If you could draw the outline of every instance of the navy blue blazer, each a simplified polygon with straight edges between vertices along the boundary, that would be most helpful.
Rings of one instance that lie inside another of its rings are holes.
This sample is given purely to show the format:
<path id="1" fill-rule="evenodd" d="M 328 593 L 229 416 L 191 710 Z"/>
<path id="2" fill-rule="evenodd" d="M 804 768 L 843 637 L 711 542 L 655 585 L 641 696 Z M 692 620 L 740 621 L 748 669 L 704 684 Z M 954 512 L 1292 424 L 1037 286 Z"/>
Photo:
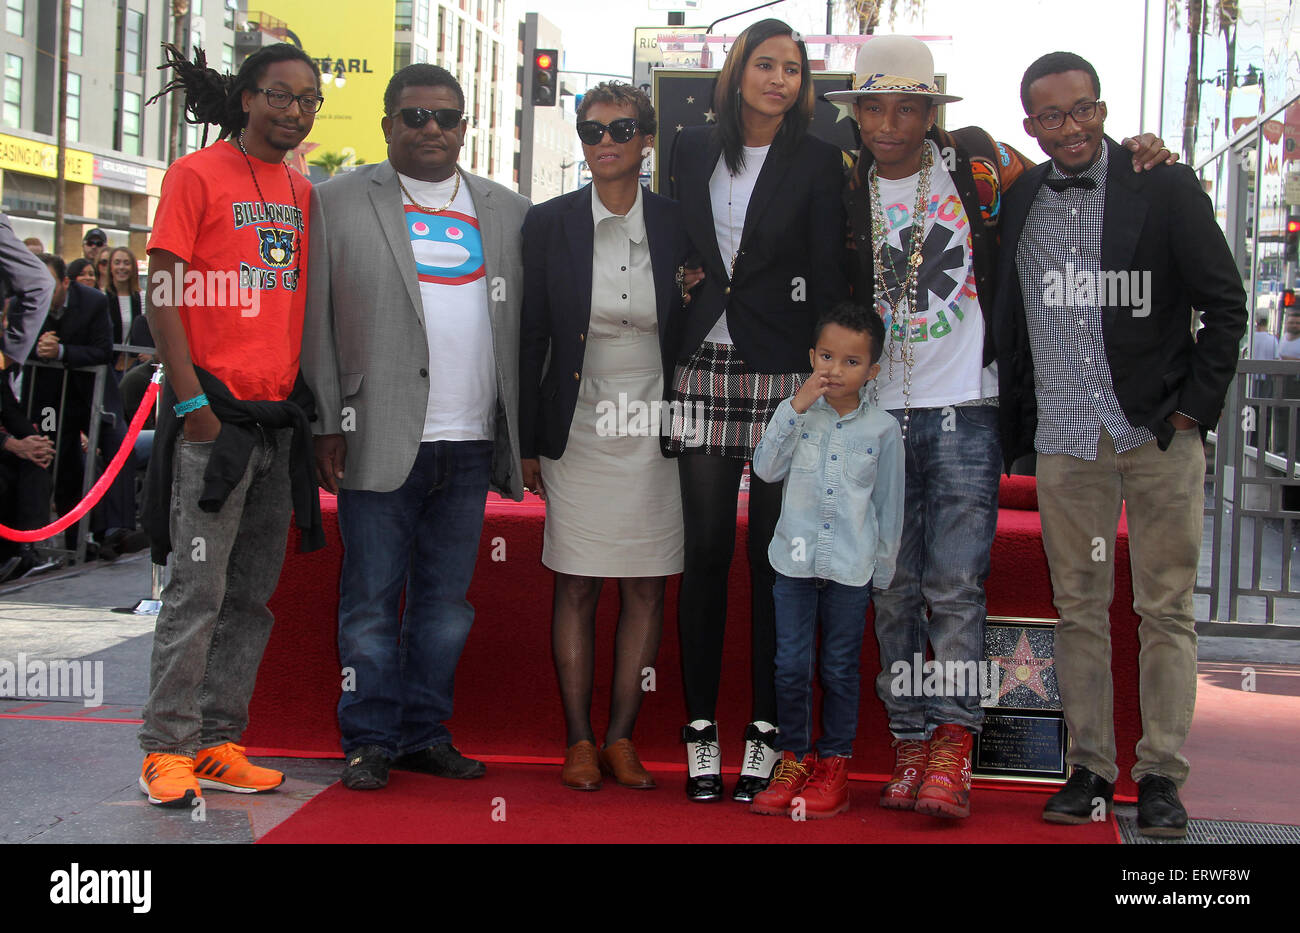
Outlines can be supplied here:
<path id="1" fill-rule="evenodd" d="M 1168 448 L 1176 430 L 1166 419 L 1177 410 L 1199 422 L 1203 431 L 1217 423 L 1248 321 L 1241 276 L 1200 181 L 1188 166 L 1177 164 L 1135 173 L 1130 154 L 1107 136 L 1109 149 L 1101 251 L 1101 270 L 1150 272 L 1147 314 L 1136 315 L 1130 307 L 1102 306 L 1103 339 L 1117 399 L 1129 422 L 1151 429 L 1161 450 Z M 1027 171 L 1005 194 L 993 325 L 999 370 L 1003 454 L 1007 465 L 1033 450 L 1037 423 L 1035 375 L 1016 255 L 1024 223 L 1051 164 L 1047 161 Z"/>
<path id="2" fill-rule="evenodd" d="M 565 450 L 579 390 L 589 324 L 594 254 L 593 185 L 531 207 L 525 218 L 522 234 L 524 285 L 520 339 L 519 421 L 521 458 L 560 458 Z M 677 203 L 644 190 L 643 213 L 651 259 L 665 387 L 672 377 L 672 352 L 682 304 L 676 276 L 687 255 L 689 246 Z"/>

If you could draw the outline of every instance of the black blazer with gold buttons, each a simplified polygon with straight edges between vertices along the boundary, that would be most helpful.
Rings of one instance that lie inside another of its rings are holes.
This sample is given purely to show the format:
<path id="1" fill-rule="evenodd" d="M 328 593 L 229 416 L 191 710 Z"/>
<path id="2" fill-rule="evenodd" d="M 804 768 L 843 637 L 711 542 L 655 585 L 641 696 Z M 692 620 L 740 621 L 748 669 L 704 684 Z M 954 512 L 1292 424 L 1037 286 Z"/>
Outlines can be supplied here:
<path id="1" fill-rule="evenodd" d="M 529 209 L 523 227 L 524 288 L 520 341 L 519 417 L 521 457 L 559 459 L 565 450 L 580 385 L 590 315 L 594 257 L 593 186 L 589 185 Z M 688 244 L 677 203 L 644 190 L 643 214 L 650 254 L 665 382 L 671 377 L 671 350 L 681 303 L 677 274 L 687 255 Z"/>
<path id="2" fill-rule="evenodd" d="M 684 364 L 726 310 L 729 333 L 744 363 L 753 371 L 765 373 L 807 372 L 816 317 L 835 302 L 849 297 L 845 267 L 844 156 L 836 146 L 807 134 L 787 148 L 774 143 L 762 165 L 749 202 L 732 278 L 717 243 L 709 184 L 723 149 L 719 134 L 711 127 L 690 127 L 677 134 L 669 161 L 673 195 L 680 204 L 695 256 L 702 261 L 705 277 L 684 313 L 674 357 Z"/>

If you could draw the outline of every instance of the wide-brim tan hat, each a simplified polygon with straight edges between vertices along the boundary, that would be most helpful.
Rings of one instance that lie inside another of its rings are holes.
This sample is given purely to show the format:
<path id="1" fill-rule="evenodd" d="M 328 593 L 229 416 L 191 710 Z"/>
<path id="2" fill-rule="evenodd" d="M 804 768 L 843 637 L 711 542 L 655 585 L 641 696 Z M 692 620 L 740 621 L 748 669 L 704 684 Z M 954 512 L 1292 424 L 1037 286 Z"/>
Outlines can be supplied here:
<path id="1" fill-rule="evenodd" d="M 855 64 L 855 89 L 827 92 L 823 96 L 827 101 L 849 103 L 864 95 L 885 94 L 913 94 L 927 97 L 938 104 L 960 101 L 962 97 L 940 93 L 935 81 L 933 57 L 925 43 L 915 37 L 886 35 L 874 37 L 859 48 Z"/>

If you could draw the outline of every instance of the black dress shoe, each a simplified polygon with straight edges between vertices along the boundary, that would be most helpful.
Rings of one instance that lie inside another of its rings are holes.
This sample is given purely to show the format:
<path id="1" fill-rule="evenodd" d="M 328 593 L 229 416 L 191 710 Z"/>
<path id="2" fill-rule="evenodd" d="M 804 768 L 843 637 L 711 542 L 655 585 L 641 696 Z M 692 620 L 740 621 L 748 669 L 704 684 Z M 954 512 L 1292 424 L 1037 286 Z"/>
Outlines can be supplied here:
<path id="1" fill-rule="evenodd" d="M 385 788 L 389 778 L 390 760 L 387 753 L 382 747 L 375 745 L 366 745 L 355 750 L 347 756 L 341 780 L 344 787 L 354 790 L 365 790 Z"/>
<path id="2" fill-rule="evenodd" d="M 751 803 L 756 795 L 767 788 L 776 765 L 781 759 L 781 752 L 775 749 L 777 729 L 768 723 L 752 722 L 747 728 L 745 735 L 745 758 L 731 799 L 738 802 Z"/>
<path id="3" fill-rule="evenodd" d="M 1176 785 L 1169 778 L 1155 774 L 1148 774 L 1139 781 L 1138 818 L 1139 831 L 1142 835 L 1161 838 L 1181 838 L 1185 836 L 1188 816 L 1179 798 Z"/>
<path id="4" fill-rule="evenodd" d="M 1052 823 L 1076 825 L 1091 822 L 1096 811 L 1096 799 L 1101 798 L 1105 803 L 1105 814 L 1109 816 L 1112 811 L 1114 784 L 1106 781 L 1086 768 L 1075 767 L 1065 786 L 1048 800 L 1044 807 L 1042 815 L 1043 820 Z"/>
<path id="5" fill-rule="evenodd" d="M 419 772 L 452 779 L 473 779 L 483 777 L 486 772 L 486 767 L 482 762 L 465 757 L 450 743 L 444 743 L 399 756 L 392 764 L 393 769 Z"/>
<path id="6" fill-rule="evenodd" d="M 710 802 L 722 799 L 724 790 L 720 769 L 720 750 L 717 737 L 717 722 L 697 720 L 682 728 L 682 740 L 686 745 L 688 772 L 686 783 L 686 794 L 690 800 L 698 802 Z"/>

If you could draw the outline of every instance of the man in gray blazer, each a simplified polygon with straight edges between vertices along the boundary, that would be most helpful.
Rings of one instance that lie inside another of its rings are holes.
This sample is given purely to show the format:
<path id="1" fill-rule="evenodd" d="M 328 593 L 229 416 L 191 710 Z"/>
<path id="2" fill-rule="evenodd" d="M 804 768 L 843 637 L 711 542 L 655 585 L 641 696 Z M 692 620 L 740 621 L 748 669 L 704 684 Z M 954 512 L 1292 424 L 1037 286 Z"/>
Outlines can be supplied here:
<path id="1" fill-rule="evenodd" d="M 434 65 L 415 64 L 398 71 L 387 86 L 383 124 L 389 160 L 361 167 L 314 188 L 302 370 L 317 398 L 316 457 L 320 485 L 338 495 L 338 516 L 345 552 L 340 590 L 339 645 L 345 684 L 338 715 L 346 761 L 342 783 L 355 790 L 384 787 L 390 766 L 455 778 L 479 778 L 485 767 L 456 751 L 444 722 L 451 717 L 455 668 L 474 617 L 466 596 L 475 566 L 488 486 L 520 501 L 517 377 L 522 271 L 520 232 L 529 201 L 499 185 L 464 172 L 455 165 L 465 134 L 464 95 L 454 76 Z M 405 589 L 405 617 L 397 611 Z"/>

